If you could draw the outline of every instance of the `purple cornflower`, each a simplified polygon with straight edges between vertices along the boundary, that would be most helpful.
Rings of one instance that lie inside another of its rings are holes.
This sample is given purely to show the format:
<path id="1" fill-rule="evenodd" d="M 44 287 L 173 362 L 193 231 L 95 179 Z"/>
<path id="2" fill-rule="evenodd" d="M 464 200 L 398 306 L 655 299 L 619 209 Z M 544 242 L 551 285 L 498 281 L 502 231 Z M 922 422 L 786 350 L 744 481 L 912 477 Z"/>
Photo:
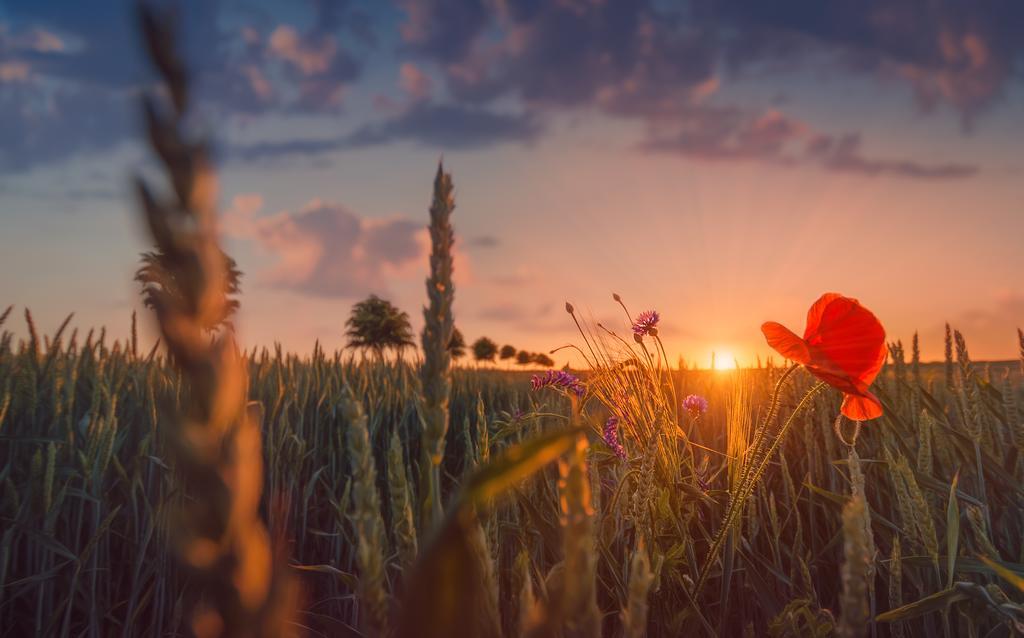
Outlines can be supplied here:
<path id="1" fill-rule="evenodd" d="M 626 454 L 624 448 L 619 441 L 617 432 L 619 420 L 616 416 L 612 416 L 607 419 L 603 433 L 603 439 L 606 444 L 614 453 L 618 457 L 622 460 L 626 460 Z"/>
<path id="2" fill-rule="evenodd" d="M 697 419 L 707 411 L 709 405 L 707 399 L 701 396 L 694 394 L 690 394 L 682 401 L 682 406 L 690 415 L 692 419 Z"/>
<path id="3" fill-rule="evenodd" d="M 542 375 L 533 375 L 531 381 L 532 389 L 535 391 L 545 387 L 552 387 L 561 389 L 572 392 L 579 398 L 583 397 L 585 391 L 585 387 L 581 380 L 574 375 L 564 370 L 549 370 Z"/>
<path id="4" fill-rule="evenodd" d="M 640 338 L 646 335 L 654 336 L 658 335 L 657 325 L 660 319 L 659 313 L 653 309 L 640 313 L 633 323 L 632 328 L 635 338 Z"/>

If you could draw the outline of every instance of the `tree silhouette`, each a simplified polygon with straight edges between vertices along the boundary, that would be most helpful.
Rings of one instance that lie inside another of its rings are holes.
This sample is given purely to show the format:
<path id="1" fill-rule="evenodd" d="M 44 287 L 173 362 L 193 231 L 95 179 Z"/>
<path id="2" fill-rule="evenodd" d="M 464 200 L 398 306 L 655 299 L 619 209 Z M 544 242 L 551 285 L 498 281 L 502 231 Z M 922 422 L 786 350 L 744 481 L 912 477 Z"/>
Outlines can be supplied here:
<path id="1" fill-rule="evenodd" d="M 532 356 L 533 362 L 541 366 L 548 367 L 548 368 L 553 367 L 555 362 L 546 354 L 542 353 L 534 353 Z"/>
<path id="2" fill-rule="evenodd" d="M 371 296 L 353 306 L 350 317 L 346 323 L 347 329 L 345 333 L 348 338 L 347 348 L 371 350 L 379 360 L 387 349 L 394 349 L 400 356 L 406 347 L 414 347 L 413 336 L 408 314 L 398 309 L 388 301 L 380 298 L 375 295 Z"/>
<path id="3" fill-rule="evenodd" d="M 505 345 L 501 347 L 499 357 L 502 360 L 506 360 L 514 358 L 517 354 L 517 350 L 514 346 L 510 345 Z"/>
<path id="4" fill-rule="evenodd" d="M 144 306 L 154 310 L 161 297 L 168 297 L 180 306 L 184 304 L 181 286 L 173 273 L 181 270 L 180 265 L 170 264 L 167 255 L 160 250 L 140 254 L 140 265 L 133 278 L 142 285 L 141 293 Z M 225 264 L 225 290 L 226 302 L 220 315 L 203 318 L 201 327 L 209 333 L 230 325 L 231 318 L 239 308 L 239 301 L 232 296 L 239 293 L 242 274 L 234 259 L 221 251 Z"/>
<path id="5" fill-rule="evenodd" d="M 533 355 L 526 351 L 519 351 L 516 356 L 516 364 L 523 366 L 533 363 Z"/>
<path id="6" fill-rule="evenodd" d="M 472 350 L 474 358 L 477 362 L 488 361 L 493 362 L 498 352 L 498 347 L 496 343 L 486 337 L 481 337 L 472 344 Z"/>
<path id="7" fill-rule="evenodd" d="M 449 342 L 448 348 L 453 359 L 457 360 L 465 356 L 467 344 L 466 343 L 463 335 L 458 328 L 453 328 L 452 336 Z"/>

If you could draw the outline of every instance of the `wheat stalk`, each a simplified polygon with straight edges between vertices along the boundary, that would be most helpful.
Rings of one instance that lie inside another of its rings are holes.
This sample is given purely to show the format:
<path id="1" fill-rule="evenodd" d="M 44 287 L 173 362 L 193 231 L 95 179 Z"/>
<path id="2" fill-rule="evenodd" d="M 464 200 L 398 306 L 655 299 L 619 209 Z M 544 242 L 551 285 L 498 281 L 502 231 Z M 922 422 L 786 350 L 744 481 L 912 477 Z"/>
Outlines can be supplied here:
<path id="1" fill-rule="evenodd" d="M 646 550 L 642 542 L 638 542 L 631 561 L 627 604 L 621 613 L 623 628 L 623 634 L 625 638 L 641 638 L 646 634 L 648 610 L 648 595 L 654 576 L 651 572 Z"/>
<path id="2" fill-rule="evenodd" d="M 410 486 L 407 479 L 403 447 L 396 428 L 392 432 L 387 457 L 389 503 L 391 514 L 392 531 L 398 552 L 400 566 L 404 569 L 412 564 L 417 554 L 417 536 L 411 504 Z"/>
<path id="3" fill-rule="evenodd" d="M 841 579 L 842 591 L 840 601 L 841 614 L 836 633 L 840 638 L 861 638 L 866 635 L 869 621 L 869 576 L 874 560 L 865 534 L 867 506 L 862 495 L 854 495 L 844 507 L 842 518 L 843 523 L 844 561 L 841 570 Z"/>
<path id="4" fill-rule="evenodd" d="M 826 386 L 820 381 L 807 392 L 777 432 L 768 433 L 778 405 L 780 391 L 786 378 L 797 366 L 791 366 L 777 382 L 768 414 L 756 433 L 747 457 L 744 461 L 744 469 L 740 477 L 740 484 L 730 494 L 730 501 L 725 517 L 712 542 L 691 597 L 696 602 L 710 574 L 711 567 L 720 552 L 731 529 L 738 519 L 746 502 L 767 468 L 768 462 L 784 439 L 795 418 L 820 390 Z"/>
<path id="5" fill-rule="evenodd" d="M 452 306 L 454 298 L 452 249 L 454 238 L 450 217 L 455 208 L 452 179 L 440 163 L 434 182 L 433 200 L 430 210 L 431 223 L 429 227 L 432 249 L 430 257 L 430 275 L 426 282 L 428 305 L 424 309 L 424 326 L 422 334 L 423 361 L 420 370 L 422 393 L 420 401 L 420 416 L 423 426 L 422 448 L 423 458 L 421 470 L 424 474 L 421 519 L 437 525 L 442 516 L 440 477 L 440 467 L 444 457 L 445 441 L 448 426 L 451 385 L 451 358 L 449 346 L 454 328 Z"/>
<path id="6" fill-rule="evenodd" d="M 515 561 L 513 576 L 515 584 L 513 588 L 517 595 L 516 621 L 515 625 L 516 629 L 515 635 L 521 637 L 529 636 L 537 629 L 541 621 L 536 599 L 534 594 L 530 566 L 530 558 L 527 551 L 523 550 L 518 553 Z"/>
<path id="7" fill-rule="evenodd" d="M 359 569 L 359 598 L 361 623 L 368 636 L 385 636 L 388 632 L 388 597 L 385 587 L 384 558 L 384 523 L 381 515 L 380 500 L 376 484 L 377 476 L 365 413 L 361 402 L 350 391 L 343 394 L 342 407 L 347 423 L 346 439 L 352 478 L 351 501 L 351 517 L 356 536 L 356 562 Z"/>
<path id="8" fill-rule="evenodd" d="M 592 637 L 600 634 L 601 613 L 597 606 L 595 581 L 597 564 L 593 532 L 593 512 L 587 475 L 586 454 L 588 447 L 585 437 L 579 436 L 574 447 L 565 458 L 559 460 L 559 487 L 564 559 L 563 579 L 558 593 L 559 613 L 565 624 L 564 631 L 566 636 Z"/>
<path id="9" fill-rule="evenodd" d="M 161 202 L 142 178 L 135 180 L 148 228 L 158 248 L 167 255 L 168 268 L 180 287 L 180 296 L 156 289 L 154 308 L 163 341 L 190 387 L 189 401 L 175 436 L 178 466 L 194 499 L 179 508 L 173 534 L 179 557 L 195 576 L 200 600 L 191 613 L 192 631 L 198 636 L 278 636 L 286 634 L 291 604 L 287 577 L 272 552 L 270 536 L 258 513 L 263 480 L 259 406 L 246 405 L 247 374 L 230 332 L 212 340 L 204 336 L 202 326 L 224 308 L 224 267 L 215 230 L 216 180 L 205 144 L 187 140 L 182 132 L 189 108 L 188 77 L 175 49 L 176 34 L 171 16 L 143 7 L 139 16 L 148 53 L 170 98 L 168 104 L 150 95 L 143 97 L 149 140 L 167 173 L 175 195 Z"/>

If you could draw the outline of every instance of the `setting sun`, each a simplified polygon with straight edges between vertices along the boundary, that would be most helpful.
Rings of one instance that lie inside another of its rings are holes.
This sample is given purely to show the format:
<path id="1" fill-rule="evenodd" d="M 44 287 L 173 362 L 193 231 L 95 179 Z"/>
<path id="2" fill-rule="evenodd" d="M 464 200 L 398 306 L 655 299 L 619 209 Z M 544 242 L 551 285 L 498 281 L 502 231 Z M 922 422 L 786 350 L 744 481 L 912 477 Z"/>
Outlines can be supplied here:
<path id="1" fill-rule="evenodd" d="M 735 370 L 737 367 L 737 362 L 733 353 L 729 351 L 716 351 L 712 353 L 711 362 L 711 369 L 719 371 L 724 371 Z"/>

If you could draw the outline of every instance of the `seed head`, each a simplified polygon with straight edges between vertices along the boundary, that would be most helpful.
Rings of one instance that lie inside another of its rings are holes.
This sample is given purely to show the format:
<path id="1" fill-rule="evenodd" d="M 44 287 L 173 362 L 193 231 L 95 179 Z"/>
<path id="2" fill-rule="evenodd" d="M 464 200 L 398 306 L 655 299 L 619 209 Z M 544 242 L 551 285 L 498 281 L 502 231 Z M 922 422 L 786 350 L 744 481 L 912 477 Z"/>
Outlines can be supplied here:
<path id="1" fill-rule="evenodd" d="M 551 387 L 568 391 L 574 393 L 578 398 L 582 398 L 585 392 L 585 386 L 579 378 L 567 371 L 563 370 L 549 370 L 542 375 L 533 375 L 531 379 L 532 390 L 536 391 L 545 387 Z"/>

